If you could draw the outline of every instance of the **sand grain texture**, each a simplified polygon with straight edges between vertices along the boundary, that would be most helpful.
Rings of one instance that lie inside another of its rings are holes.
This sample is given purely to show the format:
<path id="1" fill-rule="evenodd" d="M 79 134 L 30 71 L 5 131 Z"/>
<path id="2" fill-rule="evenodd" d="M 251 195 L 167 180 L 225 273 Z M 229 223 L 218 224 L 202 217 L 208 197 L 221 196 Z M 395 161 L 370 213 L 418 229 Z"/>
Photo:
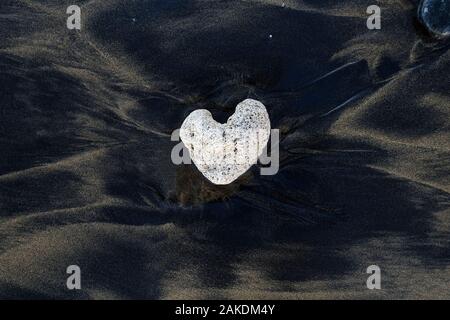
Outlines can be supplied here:
<path id="1" fill-rule="evenodd" d="M 65 9 L 72 1 L 0 1 L 0 298 L 122 299 L 219 298 L 317 298 L 402 299 L 449 298 L 450 261 L 449 244 L 450 210 L 450 54 L 448 42 L 432 40 L 415 21 L 415 1 L 378 1 L 383 11 L 382 31 L 367 30 L 365 9 L 374 1 L 299 0 L 211 1 L 201 0 L 79 1 L 83 14 L 82 33 L 65 29 Z M 192 166 L 175 166 L 170 162 L 171 134 L 191 111 L 205 107 L 221 123 L 231 115 L 237 103 L 247 98 L 258 99 L 267 107 L 273 128 L 281 129 L 280 170 L 276 176 L 260 176 L 256 167 L 229 186 L 213 186 Z M 78 264 L 82 271 L 82 291 L 68 291 L 65 286 L 67 265 Z M 381 266 L 383 291 L 366 290 L 366 268 L 374 263 Z"/>

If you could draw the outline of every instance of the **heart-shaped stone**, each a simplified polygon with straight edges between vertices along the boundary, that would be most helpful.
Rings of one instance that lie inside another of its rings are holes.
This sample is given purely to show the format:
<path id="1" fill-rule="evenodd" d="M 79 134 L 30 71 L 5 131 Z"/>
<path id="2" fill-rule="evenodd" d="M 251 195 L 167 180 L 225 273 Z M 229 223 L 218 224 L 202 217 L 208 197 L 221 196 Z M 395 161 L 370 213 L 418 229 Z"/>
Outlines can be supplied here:
<path id="1" fill-rule="evenodd" d="M 223 185 L 231 183 L 248 170 L 252 165 L 257 163 L 258 158 L 262 153 L 268 142 L 271 128 L 270 121 L 266 108 L 261 102 L 251 99 L 247 99 L 237 105 L 235 112 L 224 125 L 216 122 L 209 111 L 204 109 L 194 110 L 184 121 L 180 130 L 180 138 L 189 151 L 190 157 L 201 173 L 210 181 L 215 184 Z"/>

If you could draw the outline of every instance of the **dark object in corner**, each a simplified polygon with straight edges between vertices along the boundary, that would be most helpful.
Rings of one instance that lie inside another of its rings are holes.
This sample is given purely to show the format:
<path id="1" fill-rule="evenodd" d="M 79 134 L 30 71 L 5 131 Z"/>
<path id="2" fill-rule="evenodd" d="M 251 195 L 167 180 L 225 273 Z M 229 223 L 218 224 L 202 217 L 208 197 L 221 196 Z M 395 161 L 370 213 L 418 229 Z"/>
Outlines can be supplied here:
<path id="1" fill-rule="evenodd" d="M 418 11 L 418 18 L 423 25 L 427 28 L 430 33 L 436 37 L 441 38 L 445 38 L 450 36 L 450 0 L 422 0 L 419 6 Z"/>

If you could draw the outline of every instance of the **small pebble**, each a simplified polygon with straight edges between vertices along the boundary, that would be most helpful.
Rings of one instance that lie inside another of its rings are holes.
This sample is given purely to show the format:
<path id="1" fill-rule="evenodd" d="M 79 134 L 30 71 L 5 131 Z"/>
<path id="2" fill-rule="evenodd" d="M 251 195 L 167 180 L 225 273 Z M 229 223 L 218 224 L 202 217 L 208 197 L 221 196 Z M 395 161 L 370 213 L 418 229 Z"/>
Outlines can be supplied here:
<path id="1" fill-rule="evenodd" d="M 434 35 L 438 37 L 446 37 L 450 36 L 450 0 L 422 0 L 419 6 L 418 13 L 419 18 L 423 25 Z"/>

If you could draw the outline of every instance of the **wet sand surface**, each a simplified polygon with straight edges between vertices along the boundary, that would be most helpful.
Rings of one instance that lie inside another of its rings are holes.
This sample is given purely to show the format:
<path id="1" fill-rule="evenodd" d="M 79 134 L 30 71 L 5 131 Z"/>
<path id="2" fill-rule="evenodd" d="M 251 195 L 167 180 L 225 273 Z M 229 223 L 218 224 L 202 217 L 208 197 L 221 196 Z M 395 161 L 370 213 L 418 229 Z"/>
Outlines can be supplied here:
<path id="1" fill-rule="evenodd" d="M 374 1 L 358 0 L 247 0 L 139 0 L 131 1 L 107 0 L 77 1 L 82 10 L 82 31 L 66 29 L 66 9 L 73 1 L 60 0 L 0 1 L 0 298 L 125 299 L 396 299 L 450 298 L 450 80 L 450 54 L 448 41 L 436 41 L 415 21 L 417 1 L 383 0 L 376 2 L 382 9 L 382 30 L 368 30 L 366 9 Z M 192 110 L 206 108 L 221 122 L 232 114 L 237 103 L 249 97 L 266 104 L 273 127 L 281 130 L 279 174 L 261 177 L 256 166 L 231 185 L 217 187 L 208 182 L 193 165 L 174 166 L 169 155 L 176 143 L 169 136 Z M 66 267 L 78 264 L 82 273 L 82 291 L 66 289 Z M 366 268 L 374 263 L 382 269 L 382 290 L 368 290 Z"/>

